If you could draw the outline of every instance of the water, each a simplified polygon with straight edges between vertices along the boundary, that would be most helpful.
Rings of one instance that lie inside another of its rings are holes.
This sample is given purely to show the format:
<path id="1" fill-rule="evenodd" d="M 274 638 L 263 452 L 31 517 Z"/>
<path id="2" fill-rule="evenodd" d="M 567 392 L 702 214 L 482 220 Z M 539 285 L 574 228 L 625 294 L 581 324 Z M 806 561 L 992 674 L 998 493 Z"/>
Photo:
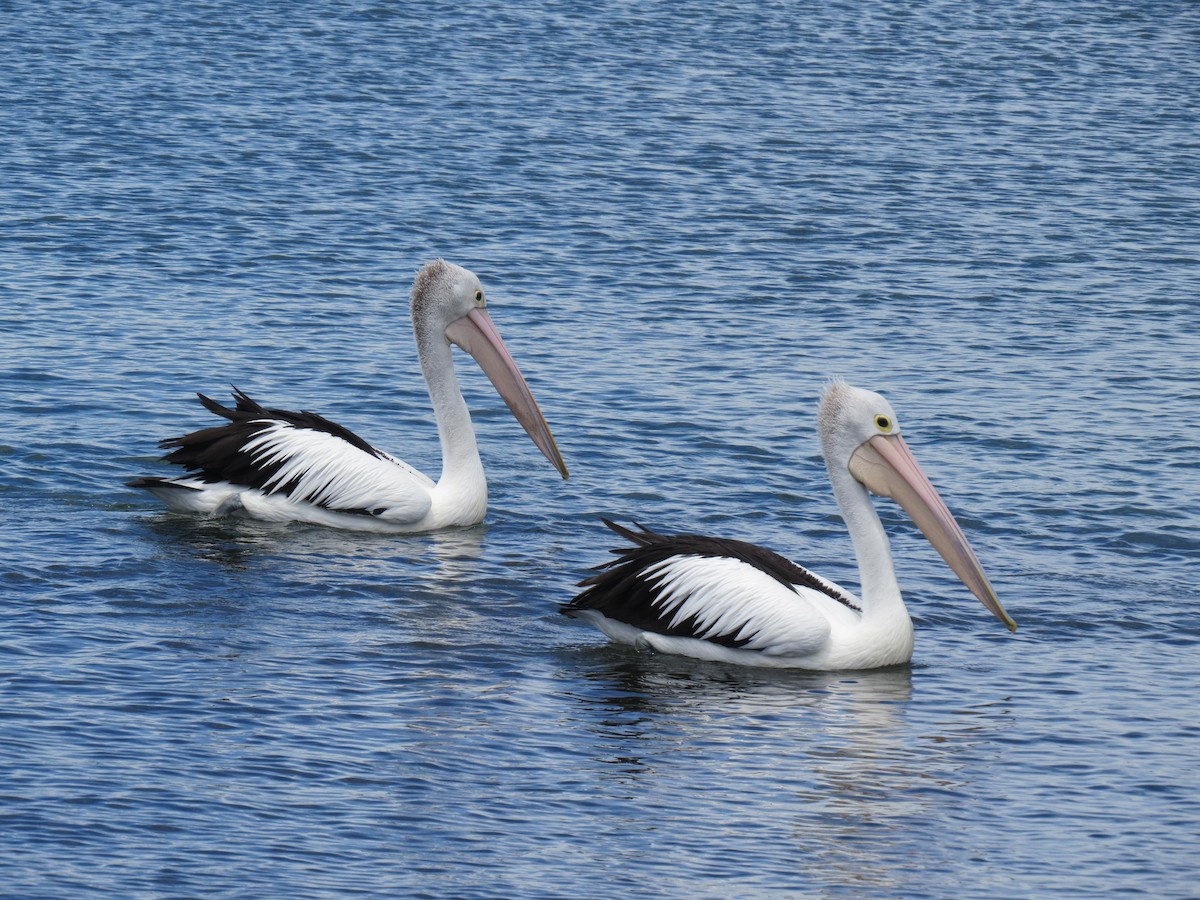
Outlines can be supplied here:
<path id="1" fill-rule="evenodd" d="M 49 2 L 5 5 L 0 60 L 0 505 L 3 509 L 0 656 L 0 883 L 6 896 L 848 897 L 1195 896 L 1200 809 L 1196 465 L 1200 367 L 1199 8 L 1189 3 L 458 4 Z M 1020 631 L 1011 637 L 968 595 L 894 506 L 881 504 L 918 634 L 912 667 L 869 673 L 760 672 L 632 653 L 554 612 L 611 544 L 598 515 L 757 540 L 857 588 L 813 432 L 816 396 L 833 373 L 890 396 L 918 456 L 964 525 Z M 491 511 L 481 527 L 412 538 L 168 516 L 122 481 L 159 472 L 155 442 L 206 423 L 193 390 L 224 397 L 231 381 L 267 403 L 319 410 L 436 475 L 437 441 L 409 333 L 406 291 L 419 264 L 439 254 L 479 272 L 491 294 L 493 315 L 540 401 L 574 476 L 562 484 L 468 360 L 459 364 L 492 485 Z"/>

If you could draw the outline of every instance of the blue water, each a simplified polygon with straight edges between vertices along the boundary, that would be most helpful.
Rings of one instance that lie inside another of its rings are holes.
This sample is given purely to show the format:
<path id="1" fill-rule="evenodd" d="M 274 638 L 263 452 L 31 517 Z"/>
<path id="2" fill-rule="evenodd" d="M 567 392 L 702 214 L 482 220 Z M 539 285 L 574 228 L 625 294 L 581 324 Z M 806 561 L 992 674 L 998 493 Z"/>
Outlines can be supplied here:
<path id="1" fill-rule="evenodd" d="M 1200 818 L 1200 507 L 1196 473 L 1200 442 L 1200 6 L 1190 2 L 505 4 L 46 2 L 0 4 L 0 894 L 15 897 L 885 897 L 1196 896 Z M 634 653 L 555 613 L 612 544 L 598 515 L 760 541 L 855 589 L 858 582 L 813 436 L 816 395 L 830 374 L 888 394 L 917 456 L 956 512 L 1020 630 L 1012 637 L 972 599 L 894 506 L 880 502 L 918 635 L 912 667 L 868 673 L 763 672 Z M 208 423 L 192 392 L 224 397 L 231 382 L 269 404 L 320 411 L 436 476 L 439 449 L 407 322 L 407 290 L 419 265 L 438 255 L 474 269 L 490 290 L 492 314 L 540 401 L 574 476 L 563 484 L 465 356 L 459 365 L 491 483 L 491 511 L 479 528 L 396 538 L 168 515 L 123 481 L 158 473 L 156 441 Z"/>

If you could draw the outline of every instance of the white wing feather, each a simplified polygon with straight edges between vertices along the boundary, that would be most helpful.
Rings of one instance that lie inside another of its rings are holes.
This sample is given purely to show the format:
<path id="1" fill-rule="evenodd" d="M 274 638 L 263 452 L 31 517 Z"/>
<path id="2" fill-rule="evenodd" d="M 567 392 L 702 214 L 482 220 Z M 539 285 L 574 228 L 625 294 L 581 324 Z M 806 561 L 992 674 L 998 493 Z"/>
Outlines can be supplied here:
<path id="1" fill-rule="evenodd" d="M 386 510 L 381 515 L 392 521 L 417 521 L 430 510 L 433 481 L 412 467 L 392 457 L 380 458 L 357 448 L 336 436 L 325 432 L 292 427 L 288 423 L 273 421 L 243 447 L 259 465 L 280 464 L 280 469 L 263 485 L 266 492 L 279 491 L 287 485 L 291 499 L 309 502 L 335 510 Z"/>
<path id="2" fill-rule="evenodd" d="M 655 603 L 663 613 L 671 615 L 670 622 L 674 626 L 695 616 L 697 638 L 705 639 L 724 634 L 749 641 L 742 649 L 759 651 L 767 655 L 800 656 L 820 651 L 830 636 L 831 622 L 824 608 L 836 602 L 817 591 L 801 586 L 786 586 L 762 571 L 740 560 L 724 557 L 674 556 L 646 570 L 646 577 L 656 580 L 662 590 Z"/>

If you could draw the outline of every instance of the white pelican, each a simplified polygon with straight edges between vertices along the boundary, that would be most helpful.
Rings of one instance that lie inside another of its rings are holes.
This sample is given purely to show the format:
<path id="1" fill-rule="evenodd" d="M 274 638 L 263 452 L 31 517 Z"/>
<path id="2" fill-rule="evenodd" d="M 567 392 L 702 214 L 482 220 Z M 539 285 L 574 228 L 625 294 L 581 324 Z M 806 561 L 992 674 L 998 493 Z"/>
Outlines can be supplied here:
<path id="1" fill-rule="evenodd" d="M 882 396 L 835 380 L 825 388 L 819 408 L 819 432 L 835 496 L 852 540 L 860 572 L 862 599 L 765 548 L 744 542 L 685 534 L 671 536 L 605 523 L 635 547 L 614 551 L 620 558 L 598 567 L 599 572 L 579 584 L 585 589 L 560 611 L 593 623 L 612 640 L 658 651 L 740 664 L 822 670 L 875 668 L 909 662 L 913 647 L 913 627 L 898 586 L 888 540 L 868 492 L 890 497 L 900 504 L 972 593 L 1012 631 L 1017 626 L 1000 604 L 964 534 L 903 441 L 895 412 Z"/>
<path id="2" fill-rule="evenodd" d="M 163 459 L 188 469 L 188 474 L 172 478 L 146 477 L 129 482 L 130 486 L 144 488 L 176 510 L 216 515 L 237 514 L 265 520 L 298 521 L 372 532 L 416 532 L 479 523 L 486 513 L 487 485 L 469 413 L 455 376 L 451 342 L 473 356 L 536 445 L 566 479 L 569 474 L 549 429 L 529 389 L 487 312 L 485 292 L 472 272 L 440 259 L 423 266 L 412 287 L 411 309 L 418 354 L 438 424 L 443 462 L 442 475 L 437 483 L 404 462 L 376 448 L 348 430 L 313 413 L 266 409 L 235 388 L 236 409 L 229 409 L 200 394 L 202 405 L 230 422 L 160 442 L 163 449 L 174 448 Z"/>

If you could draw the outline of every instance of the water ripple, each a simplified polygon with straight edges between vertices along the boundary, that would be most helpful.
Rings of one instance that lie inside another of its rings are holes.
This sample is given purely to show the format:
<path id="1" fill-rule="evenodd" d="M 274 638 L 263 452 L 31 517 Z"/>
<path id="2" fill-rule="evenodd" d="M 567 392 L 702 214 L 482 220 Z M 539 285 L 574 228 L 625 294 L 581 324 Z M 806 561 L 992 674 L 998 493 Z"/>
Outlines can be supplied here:
<path id="1" fill-rule="evenodd" d="M 0 878 L 11 895 L 577 896 L 1192 896 L 1197 870 L 1185 840 L 1200 819 L 1191 706 L 1200 623 L 1194 418 L 1200 369 L 1195 162 L 1197 8 L 1186 3 L 868 4 L 527 4 L 493 9 L 440 3 L 74 4 L 14 8 L 0 25 L 1 139 L 0 504 L 4 505 L 0 653 Z M 600 514 L 759 541 L 855 587 L 850 553 L 814 437 L 816 397 L 830 374 L 885 391 L 899 410 L 909 442 L 961 521 L 1022 630 L 1010 637 L 989 620 L 900 513 L 881 503 L 919 636 L 913 666 L 870 673 L 763 673 L 626 652 L 554 613 L 611 544 Z M 495 318 L 550 421 L 574 476 L 561 484 L 471 365 L 461 371 L 492 485 L 491 513 L 478 529 L 401 539 L 169 516 L 121 485 L 158 467 L 156 442 L 205 422 L 193 392 L 224 396 L 231 382 L 274 404 L 320 410 L 432 473 L 440 451 L 408 328 L 407 293 L 415 269 L 435 255 L 475 268 L 489 288 Z"/>

